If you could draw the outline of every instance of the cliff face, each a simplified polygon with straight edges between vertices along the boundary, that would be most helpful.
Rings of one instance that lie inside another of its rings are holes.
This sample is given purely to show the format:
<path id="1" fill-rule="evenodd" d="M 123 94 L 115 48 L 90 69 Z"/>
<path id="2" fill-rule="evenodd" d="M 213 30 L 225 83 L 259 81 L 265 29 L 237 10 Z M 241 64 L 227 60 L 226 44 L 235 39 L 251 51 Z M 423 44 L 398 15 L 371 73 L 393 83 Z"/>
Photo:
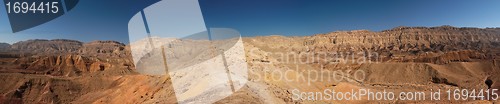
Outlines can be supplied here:
<path id="1" fill-rule="evenodd" d="M 10 44 L 6 43 L 0 43 L 0 49 L 5 49 L 10 48 Z"/>
<path id="2" fill-rule="evenodd" d="M 36 53 L 40 54 L 43 53 L 48 54 L 63 53 L 74 52 L 78 50 L 82 45 L 83 43 L 78 41 L 61 39 L 51 40 L 43 40 L 40 39 L 36 40 L 31 40 L 23 41 L 15 43 L 11 46 L 11 49 L 14 50 L 18 52 L 27 53 Z"/>
<path id="3" fill-rule="evenodd" d="M 469 49 L 479 50 L 481 49 L 496 48 L 496 44 L 500 43 L 500 29 L 489 29 L 467 28 L 460 28 L 445 26 L 433 27 L 429 28 L 423 27 L 400 27 L 379 32 L 361 31 L 336 32 L 308 37 L 306 37 L 306 41 L 302 44 L 306 46 L 314 46 L 316 50 L 323 51 L 321 50 L 332 51 L 358 51 L 366 49 L 374 51 L 410 52 L 451 51 Z M 346 47 L 350 49 L 341 49 Z"/>
<path id="4" fill-rule="evenodd" d="M 263 73 L 272 76 L 273 72 L 302 71 L 316 71 L 327 76 L 315 77 L 311 78 L 330 79 L 337 76 L 348 80 L 338 81 L 323 80 L 314 82 L 309 86 L 305 85 L 306 81 L 267 80 L 255 82 L 269 86 L 263 87 L 273 96 L 266 96 L 250 92 L 246 98 L 252 98 L 251 93 L 267 100 L 278 99 L 272 102 L 318 103 L 370 103 L 374 101 L 362 100 L 313 101 L 309 100 L 292 100 L 292 89 L 298 89 L 302 91 L 323 91 L 328 88 L 340 92 L 347 92 L 360 89 L 402 91 L 424 91 L 440 89 L 443 91 L 449 89 L 483 89 L 500 88 L 499 58 L 500 52 L 500 28 L 494 28 L 483 29 L 477 28 L 459 28 L 447 26 L 439 27 L 400 27 L 385 31 L 375 32 L 363 30 L 351 31 L 342 31 L 303 37 L 268 36 L 245 38 L 248 65 L 254 73 Z M 379 101 L 385 103 L 491 103 L 496 101 L 469 100 L 465 101 Z M 356 71 L 364 72 L 363 80 L 356 80 Z M 328 71 L 340 71 L 340 75 L 330 75 Z M 222 102 L 229 102 L 239 97 L 234 97 L 223 100 Z M 250 76 L 249 80 L 260 80 Z M 365 62 L 362 58 L 369 58 Z M 311 73 L 302 73 L 306 76 Z M 300 75 L 290 77 L 295 78 Z"/>
<path id="5" fill-rule="evenodd" d="M 45 55 L 58 54 L 66 54 L 71 53 L 84 55 L 95 56 L 99 56 L 101 55 L 111 57 L 122 54 L 124 54 L 125 44 L 114 41 L 96 41 L 85 43 L 73 40 L 58 39 L 52 40 L 42 40 L 38 39 L 36 40 L 30 40 L 14 43 L 11 47 L 7 47 L 14 51 L 11 52 L 17 52 L 31 54 Z"/>
<path id="6" fill-rule="evenodd" d="M 59 56 L 48 56 L 33 58 L 34 61 L 32 62 L 25 60 L 19 60 L 18 62 L 26 66 L 19 66 L 19 69 L 27 70 L 23 73 L 42 74 L 56 76 L 77 76 L 86 75 L 97 72 L 101 72 L 111 70 L 119 70 L 128 71 L 132 70 L 128 67 L 123 65 L 124 62 L 116 62 L 104 61 L 97 58 L 88 57 L 84 57 L 80 55 L 63 55 Z"/>
<path id="7" fill-rule="evenodd" d="M 355 54 L 358 52 L 377 53 L 379 56 L 371 61 L 392 62 L 422 62 L 439 63 L 439 64 L 457 61 L 471 61 L 475 59 L 479 60 L 484 59 L 493 59 L 498 56 L 500 45 L 500 29 L 496 28 L 481 29 L 477 28 L 461 28 L 446 26 L 440 27 L 399 27 L 389 30 L 378 32 L 374 32 L 365 30 L 345 31 L 335 32 L 304 37 L 282 37 L 276 36 L 249 38 L 249 42 L 267 51 L 304 53 L 325 53 L 333 57 L 338 53 Z M 280 50 L 275 49 L 280 48 Z"/>
<path id="8" fill-rule="evenodd" d="M 23 41 L 13 44 L 12 47 L 7 47 L 8 51 L 0 53 L 0 68 L 2 72 L 18 72 L 30 74 L 37 74 L 57 76 L 73 76 L 90 75 L 98 73 L 98 72 L 111 71 L 111 74 L 122 74 L 129 73 L 133 68 L 129 55 L 125 49 L 125 45 L 121 43 L 113 41 L 97 41 L 86 43 L 84 43 L 72 40 L 63 40 L 59 39 L 57 40 L 33 40 Z"/>
<path id="9" fill-rule="evenodd" d="M 83 46 L 78 50 L 79 54 L 92 56 L 109 57 L 127 57 L 124 55 L 129 55 L 129 53 L 125 53 L 128 51 L 125 51 L 126 46 L 124 44 L 114 41 L 94 41 L 92 42 L 83 44 Z"/>

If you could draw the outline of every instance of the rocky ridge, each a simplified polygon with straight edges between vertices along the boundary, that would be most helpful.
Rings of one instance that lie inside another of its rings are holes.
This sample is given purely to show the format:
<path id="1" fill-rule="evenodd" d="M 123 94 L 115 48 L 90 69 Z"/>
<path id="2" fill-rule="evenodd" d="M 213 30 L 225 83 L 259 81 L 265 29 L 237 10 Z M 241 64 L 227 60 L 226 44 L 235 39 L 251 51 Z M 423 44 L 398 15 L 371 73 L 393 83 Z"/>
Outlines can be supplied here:
<path id="1" fill-rule="evenodd" d="M 259 47 L 263 47 L 264 51 L 279 52 L 312 53 L 326 53 L 331 57 L 335 57 L 335 54 L 328 53 L 340 53 L 355 54 L 359 52 L 378 53 L 377 59 L 371 61 L 388 62 L 427 62 L 443 64 L 444 63 L 459 61 L 467 61 L 498 58 L 500 46 L 500 28 L 489 28 L 485 29 L 475 28 L 460 28 L 448 26 L 442 26 L 440 27 L 398 27 L 390 30 L 386 30 L 379 32 L 374 32 L 366 30 L 344 31 L 333 32 L 329 33 L 303 37 L 287 37 L 273 36 L 250 38 L 248 40 Z"/>
<path id="2" fill-rule="evenodd" d="M 87 43 L 83 43 L 78 41 L 70 40 L 57 39 L 55 40 L 30 40 L 18 42 L 12 45 L 9 49 L 10 51 L 0 53 L 1 58 L 0 62 L 0 71 L 7 72 L 19 72 L 23 73 L 59 76 L 75 76 L 86 75 L 92 73 L 104 71 L 114 71 L 118 74 L 130 73 L 133 68 L 133 65 L 127 54 L 126 47 L 124 44 L 113 41 L 96 41 Z"/>
<path id="3" fill-rule="evenodd" d="M 5 49 L 9 49 L 10 48 L 10 44 L 6 43 L 0 43 L 0 49 L 5 50 Z"/>

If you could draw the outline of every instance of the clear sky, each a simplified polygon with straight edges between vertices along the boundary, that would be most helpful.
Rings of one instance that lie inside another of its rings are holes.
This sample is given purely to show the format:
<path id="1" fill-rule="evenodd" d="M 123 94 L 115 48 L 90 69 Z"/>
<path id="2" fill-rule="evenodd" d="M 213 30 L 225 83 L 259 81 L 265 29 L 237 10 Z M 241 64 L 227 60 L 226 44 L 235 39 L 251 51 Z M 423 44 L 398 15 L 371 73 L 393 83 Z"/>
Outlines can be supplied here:
<path id="1" fill-rule="evenodd" d="M 390 29 L 399 26 L 435 26 L 448 25 L 460 27 L 500 27 L 500 0 L 200 0 L 200 4 L 204 19 L 207 27 L 211 27 L 232 28 L 238 30 L 244 36 L 276 35 L 297 36 L 311 35 L 319 33 L 324 33 L 341 30 L 354 30 L 365 29 L 375 31 Z M 3 2 L 0 3 L 0 38 L 0 42 L 4 42 L 13 43 L 21 40 L 34 39 L 72 39 L 87 42 L 94 40 L 113 40 L 128 43 L 128 34 L 127 27 L 128 21 L 142 6 L 136 5 L 148 5 L 146 1 L 152 0 L 81 0 L 79 4 L 70 12 L 50 22 L 28 30 L 14 34 L 12 32 L 6 14 Z"/>

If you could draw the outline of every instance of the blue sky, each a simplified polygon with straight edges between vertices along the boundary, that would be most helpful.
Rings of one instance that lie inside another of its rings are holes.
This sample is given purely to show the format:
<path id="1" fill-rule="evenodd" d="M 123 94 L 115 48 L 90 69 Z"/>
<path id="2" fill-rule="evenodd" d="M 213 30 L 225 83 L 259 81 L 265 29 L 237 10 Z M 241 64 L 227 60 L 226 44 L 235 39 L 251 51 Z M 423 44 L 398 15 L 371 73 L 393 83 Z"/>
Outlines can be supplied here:
<path id="1" fill-rule="evenodd" d="M 390 29 L 399 26 L 434 26 L 449 25 L 461 27 L 500 27 L 500 0 L 376 0 L 266 0 L 200 0 L 200 4 L 204 19 L 207 27 L 211 27 L 232 28 L 238 30 L 244 36 L 278 35 L 295 36 L 301 36 L 343 30 L 354 30 L 365 29 L 375 31 Z M 128 34 L 127 27 L 128 21 L 132 16 L 140 7 L 148 4 L 143 0 L 114 0 L 81 0 L 79 4 L 70 12 L 52 21 L 29 30 L 13 34 L 7 19 L 3 2 L 0 3 L 0 42 L 4 42 L 13 43 L 21 40 L 34 39 L 72 39 L 87 42 L 94 40 L 113 40 L 128 43 Z"/>

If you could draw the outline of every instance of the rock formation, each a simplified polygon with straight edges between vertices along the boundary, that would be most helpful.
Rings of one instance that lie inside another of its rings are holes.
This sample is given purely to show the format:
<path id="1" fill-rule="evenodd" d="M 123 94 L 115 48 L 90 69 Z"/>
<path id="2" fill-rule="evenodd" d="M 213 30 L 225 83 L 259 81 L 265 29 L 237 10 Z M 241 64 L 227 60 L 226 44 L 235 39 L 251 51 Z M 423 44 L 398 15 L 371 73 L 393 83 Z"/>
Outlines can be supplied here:
<path id="1" fill-rule="evenodd" d="M 0 43 L 0 48 L 1 50 L 5 50 L 10 48 L 10 44 L 6 43 Z"/>
<path id="2" fill-rule="evenodd" d="M 218 103 L 363 103 L 370 103 L 365 97 L 358 100 L 304 100 L 291 98 L 294 90 L 321 92 L 325 89 L 331 89 L 348 92 L 352 90 L 367 89 L 378 91 L 388 90 L 396 92 L 409 91 L 420 91 L 456 89 L 487 89 L 500 88 L 499 56 L 500 52 L 500 28 L 462 28 L 447 26 L 438 27 L 397 27 L 393 29 L 376 32 L 366 30 L 346 31 L 341 31 L 302 37 L 267 36 L 251 37 L 244 38 L 244 43 L 249 72 L 249 82 L 242 88 L 229 97 L 219 101 Z M 177 103 L 169 76 L 157 76 L 136 74 L 129 46 L 118 42 L 110 41 L 97 41 L 86 43 L 70 40 L 29 40 L 16 43 L 11 46 L 7 44 L 0 44 L 0 49 L 9 51 L 0 51 L 0 97 L 0 103 L 168 103 Z M 378 101 L 382 103 L 499 103 L 498 101 L 478 100 L 467 99 L 458 101 L 441 100 L 437 101 L 426 100 L 418 101 Z M 343 80 L 322 80 L 318 81 L 296 80 L 273 80 L 277 72 L 292 72 L 286 78 L 299 79 L 306 75 L 306 79 L 317 77 L 303 72 L 316 71 L 326 79 L 340 78 Z M 362 72 L 362 79 L 354 76 Z M 333 70 L 341 73 L 331 74 Z M 182 51 L 179 55 L 189 54 Z M 192 55 L 198 53 L 188 53 Z"/>
<path id="3" fill-rule="evenodd" d="M 55 53 L 53 54 L 60 53 L 75 52 L 81 47 L 83 43 L 78 41 L 62 39 L 50 40 L 35 39 L 37 40 L 31 40 L 23 41 L 15 43 L 11 46 L 12 50 L 15 50 L 19 52 L 26 53 L 41 53 L 50 54 Z"/>

